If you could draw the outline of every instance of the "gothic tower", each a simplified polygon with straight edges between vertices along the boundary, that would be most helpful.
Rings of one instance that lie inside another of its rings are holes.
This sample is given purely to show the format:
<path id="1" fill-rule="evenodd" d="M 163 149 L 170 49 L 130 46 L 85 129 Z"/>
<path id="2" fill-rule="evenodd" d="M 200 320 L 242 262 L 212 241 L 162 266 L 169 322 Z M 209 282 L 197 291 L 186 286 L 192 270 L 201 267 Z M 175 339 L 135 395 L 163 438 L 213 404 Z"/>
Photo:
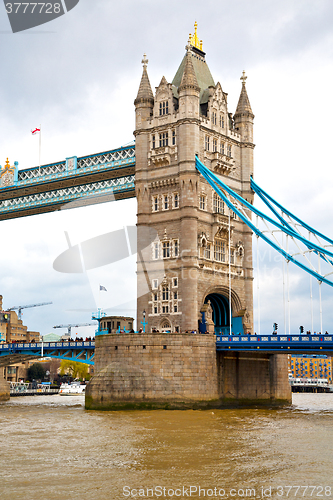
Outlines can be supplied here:
<path id="1" fill-rule="evenodd" d="M 253 173 L 253 115 L 245 85 L 246 78 L 243 71 L 241 92 L 235 116 L 228 111 L 227 96 L 220 83 L 215 84 L 209 69 L 195 25 L 195 34 L 190 36 L 185 55 L 171 84 L 163 76 L 154 96 L 149 82 L 146 55 L 143 60 L 143 74 L 135 103 L 136 119 L 136 193 L 138 205 L 138 247 L 139 251 L 138 276 L 138 328 L 144 315 L 147 322 L 146 332 L 159 331 L 185 332 L 194 330 L 223 332 L 231 330 L 235 332 L 252 331 L 253 309 L 252 232 L 224 204 L 195 168 L 195 155 L 228 185 L 251 203 L 254 196 L 250 188 L 250 178 Z"/>

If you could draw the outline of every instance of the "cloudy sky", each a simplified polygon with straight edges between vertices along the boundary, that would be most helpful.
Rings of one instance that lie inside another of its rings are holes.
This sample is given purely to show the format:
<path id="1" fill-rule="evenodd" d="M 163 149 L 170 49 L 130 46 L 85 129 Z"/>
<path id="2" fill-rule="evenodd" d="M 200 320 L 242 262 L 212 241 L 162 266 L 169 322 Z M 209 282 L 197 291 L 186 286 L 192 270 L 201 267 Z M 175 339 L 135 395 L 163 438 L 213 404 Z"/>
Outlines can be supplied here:
<path id="1" fill-rule="evenodd" d="M 132 142 L 134 126 L 134 101 L 142 73 L 141 57 L 145 51 L 149 60 L 148 71 L 152 87 L 158 86 L 163 74 L 171 82 L 184 53 L 184 49 L 195 20 L 212 75 L 228 94 L 230 112 L 235 111 L 241 87 L 240 76 L 244 69 L 248 77 L 247 88 L 255 118 L 255 180 L 280 202 L 310 224 L 332 237 L 332 158 L 333 108 L 331 88 L 333 77 L 333 4 L 330 0 L 278 0 L 191 1 L 125 0 L 118 2 L 107 0 L 80 0 L 79 4 L 67 14 L 45 25 L 12 35 L 4 7 L 0 6 L 0 45 L 1 67 L 0 94 L 0 164 L 4 165 L 6 159 L 19 162 L 19 168 L 33 167 L 38 164 L 38 137 L 31 137 L 30 128 L 42 125 L 42 163 L 55 162 L 73 155 L 81 156 L 111 149 Z M 1 262 L 0 290 L 6 307 L 52 301 L 54 305 L 24 310 L 23 318 L 28 327 L 46 334 L 57 324 L 89 322 L 91 313 L 97 306 L 114 308 L 122 313 L 135 314 L 135 258 L 130 258 L 123 268 L 104 268 L 83 276 L 59 274 L 52 269 L 53 260 L 67 247 L 65 235 L 67 231 L 73 244 L 135 222 L 136 207 L 135 200 L 120 202 L 2 222 L 0 254 Z M 283 330 L 282 263 L 264 244 L 260 244 L 260 276 L 261 331 L 270 331 L 275 320 Z M 310 278 L 290 266 L 290 294 L 291 328 L 295 332 L 300 325 L 311 329 Z M 323 328 L 333 332 L 332 291 L 330 287 L 323 285 Z M 318 285 L 313 281 L 314 309 L 314 329 L 319 331 Z M 92 334 L 94 327 L 77 330 L 79 334 Z M 99 282 L 108 288 L 108 292 L 98 292 Z M 255 298 L 256 330 L 258 326 Z"/>

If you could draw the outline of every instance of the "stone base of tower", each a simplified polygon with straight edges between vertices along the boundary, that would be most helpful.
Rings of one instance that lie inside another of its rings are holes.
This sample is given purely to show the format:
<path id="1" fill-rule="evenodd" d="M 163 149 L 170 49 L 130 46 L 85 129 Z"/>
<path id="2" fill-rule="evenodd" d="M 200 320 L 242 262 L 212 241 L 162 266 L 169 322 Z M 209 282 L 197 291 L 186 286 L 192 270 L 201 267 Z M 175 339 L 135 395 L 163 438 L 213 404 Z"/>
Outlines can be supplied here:
<path id="1" fill-rule="evenodd" d="M 96 337 L 95 360 L 95 375 L 87 386 L 85 403 L 86 409 L 103 410 L 148 409 L 195 409 L 216 408 L 257 405 L 276 405 L 291 404 L 291 391 L 288 380 L 287 355 L 273 355 L 261 353 L 252 353 L 216 352 L 216 335 L 184 334 L 105 334 L 104 335 Z"/>
<path id="2" fill-rule="evenodd" d="M 95 354 L 95 375 L 87 385 L 85 405 L 86 409 L 111 410 L 136 409 L 184 409 L 218 407 L 218 389 L 215 339 L 215 335 L 183 334 L 110 334 L 96 337 Z"/>
<path id="3" fill-rule="evenodd" d="M 287 355 L 283 354 L 274 354 L 243 352 L 218 352 L 217 356 L 219 387 L 219 395 L 222 406 L 273 405 L 285 405 L 291 403 L 291 389 L 288 378 L 288 364 Z"/>
<path id="4" fill-rule="evenodd" d="M 10 386 L 8 382 L 3 378 L 3 369 L 0 368 L 0 401 L 6 401 L 10 399 Z"/>

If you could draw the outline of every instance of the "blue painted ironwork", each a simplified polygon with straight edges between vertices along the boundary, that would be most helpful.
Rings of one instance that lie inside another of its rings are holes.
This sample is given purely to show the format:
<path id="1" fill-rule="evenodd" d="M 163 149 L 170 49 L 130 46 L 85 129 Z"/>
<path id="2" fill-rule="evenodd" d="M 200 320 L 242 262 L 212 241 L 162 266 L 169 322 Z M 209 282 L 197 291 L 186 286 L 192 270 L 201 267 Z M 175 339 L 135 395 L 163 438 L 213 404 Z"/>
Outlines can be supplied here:
<path id="1" fill-rule="evenodd" d="M 0 344 L 0 359 L 5 356 L 15 356 L 18 360 L 20 356 L 26 359 L 31 358 L 50 357 L 64 360 L 68 360 L 85 363 L 90 365 L 94 365 L 94 361 L 95 341 L 70 342 L 50 342 L 24 343 Z"/>
<path id="2" fill-rule="evenodd" d="M 230 210 L 232 210 L 253 232 L 276 250 L 288 261 L 292 262 L 305 271 L 316 278 L 320 282 L 333 286 L 332 276 L 333 274 L 333 253 L 320 243 L 319 238 L 325 239 L 329 246 L 333 246 L 333 240 L 323 235 L 309 226 L 293 215 L 276 202 L 252 181 L 251 185 L 255 188 L 256 194 L 260 193 L 260 197 L 271 210 L 273 214 L 278 220 L 275 220 L 258 209 L 230 188 L 216 175 L 212 172 L 196 157 L 196 167 L 203 176 L 215 191 L 222 199 Z M 312 264 L 307 255 L 313 253 L 321 257 L 329 267 L 328 272 L 324 274 Z M 277 240 L 276 235 L 278 231 L 282 234 L 286 234 L 296 247 L 296 252 L 292 253 L 284 249 L 283 244 Z M 253 224 L 249 215 L 248 211 L 258 216 L 259 219 L 265 223 L 266 230 L 261 230 Z M 299 225 L 313 235 L 313 241 L 302 235 L 299 229 Z M 268 201 L 274 202 L 275 206 L 281 210 L 284 215 L 280 215 L 274 207 Z M 297 259 L 303 257 L 307 260 L 305 265 Z M 305 245 L 305 249 L 300 248 L 300 244 Z M 270 229 L 268 224 L 272 225 L 274 229 Z M 265 234 L 270 233 L 270 238 Z"/>
<path id="3" fill-rule="evenodd" d="M 106 316 L 106 313 L 104 312 L 99 308 L 96 313 L 92 313 L 92 320 L 97 320 L 98 322 L 98 328 L 95 332 L 95 336 L 100 335 L 108 334 L 109 333 L 107 329 L 102 329 L 101 326 L 101 319 Z"/>
<path id="4" fill-rule="evenodd" d="M 12 186 L 0 186 L 0 190 L 9 190 L 14 187 L 24 187 L 28 185 L 49 181 L 64 179 L 68 177 L 80 175 L 81 176 L 102 170 L 123 168 L 125 166 L 135 165 L 135 144 L 100 153 L 77 158 L 77 157 L 68 158 L 64 161 L 26 169 L 19 170 L 17 179 Z M 69 162 L 73 159 L 73 163 Z"/>
<path id="5" fill-rule="evenodd" d="M 129 198 L 135 196 L 134 176 L 135 166 L 135 145 L 130 145 L 113 150 L 79 158 L 75 157 L 69 158 L 65 161 L 19 171 L 17 180 L 13 180 L 13 185 L 0 186 L 0 219 L 23 216 L 35 212 L 40 213 L 51 210 L 68 203 L 81 201 L 85 204 L 89 204 L 102 201 L 102 196 L 114 194 L 115 198 Z"/>
<path id="6" fill-rule="evenodd" d="M 248 351 L 259 350 L 265 352 L 277 352 L 281 353 L 300 352 L 322 353 L 324 351 L 333 351 L 333 335 L 302 335 L 297 334 L 293 335 L 236 335 L 232 336 L 228 335 L 216 335 L 216 347 L 217 351 Z"/>

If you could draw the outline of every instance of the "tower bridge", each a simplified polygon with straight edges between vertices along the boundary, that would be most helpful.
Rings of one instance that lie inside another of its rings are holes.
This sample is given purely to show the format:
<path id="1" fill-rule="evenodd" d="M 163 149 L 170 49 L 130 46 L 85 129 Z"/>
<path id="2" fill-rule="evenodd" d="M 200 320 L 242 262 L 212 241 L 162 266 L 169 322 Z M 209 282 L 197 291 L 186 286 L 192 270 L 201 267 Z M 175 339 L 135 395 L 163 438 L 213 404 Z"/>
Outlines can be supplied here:
<path id="1" fill-rule="evenodd" d="M 195 34 L 190 36 L 184 56 L 172 81 L 168 82 L 163 75 L 153 95 L 147 71 L 148 60 L 144 54 L 142 75 L 135 101 L 135 145 L 81 158 L 71 157 L 60 163 L 19 171 L 8 163 L 0 171 L 0 219 L 16 217 L 53 210 L 71 202 L 87 204 L 107 200 L 110 194 L 117 199 L 135 196 L 137 200 L 137 240 L 139 257 L 137 267 L 137 312 L 139 319 L 144 313 L 145 331 L 121 335 L 108 334 L 95 337 L 95 375 L 87 387 L 85 407 L 94 409 L 155 408 L 191 408 L 255 402 L 273 404 L 290 403 L 291 397 L 285 353 L 302 349 L 313 352 L 331 349 L 332 337 L 273 336 L 253 335 L 253 285 L 252 236 L 254 232 L 278 250 L 274 229 L 271 240 L 251 222 L 254 194 L 266 195 L 253 181 L 254 171 L 253 113 L 247 92 L 245 72 L 241 78 L 241 89 L 235 113 L 228 109 L 228 96 L 221 84 L 212 78 L 195 24 Z M 300 234 L 299 223 L 291 214 L 274 206 L 277 222 L 256 211 L 255 216 L 286 231 L 290 241 L 303 243 L 306 250 L 296 252 L 306 258 L 309 252 L 317 253 L 326 264 L 332 264 L 333 254 L 318 243 L 309 242 Z M 282 256 L 307 271 L 312 266 L 300 264 L 290 250 L 281 249 Z M 314 270 L 311 275 L 328 282 L 326 276 Z M 197 330 L 208 335 L 193 334 Z M 151 233 L 158 235 L 152 242 Z M 232 337 L 233 330 L 240 334 Z"/>

